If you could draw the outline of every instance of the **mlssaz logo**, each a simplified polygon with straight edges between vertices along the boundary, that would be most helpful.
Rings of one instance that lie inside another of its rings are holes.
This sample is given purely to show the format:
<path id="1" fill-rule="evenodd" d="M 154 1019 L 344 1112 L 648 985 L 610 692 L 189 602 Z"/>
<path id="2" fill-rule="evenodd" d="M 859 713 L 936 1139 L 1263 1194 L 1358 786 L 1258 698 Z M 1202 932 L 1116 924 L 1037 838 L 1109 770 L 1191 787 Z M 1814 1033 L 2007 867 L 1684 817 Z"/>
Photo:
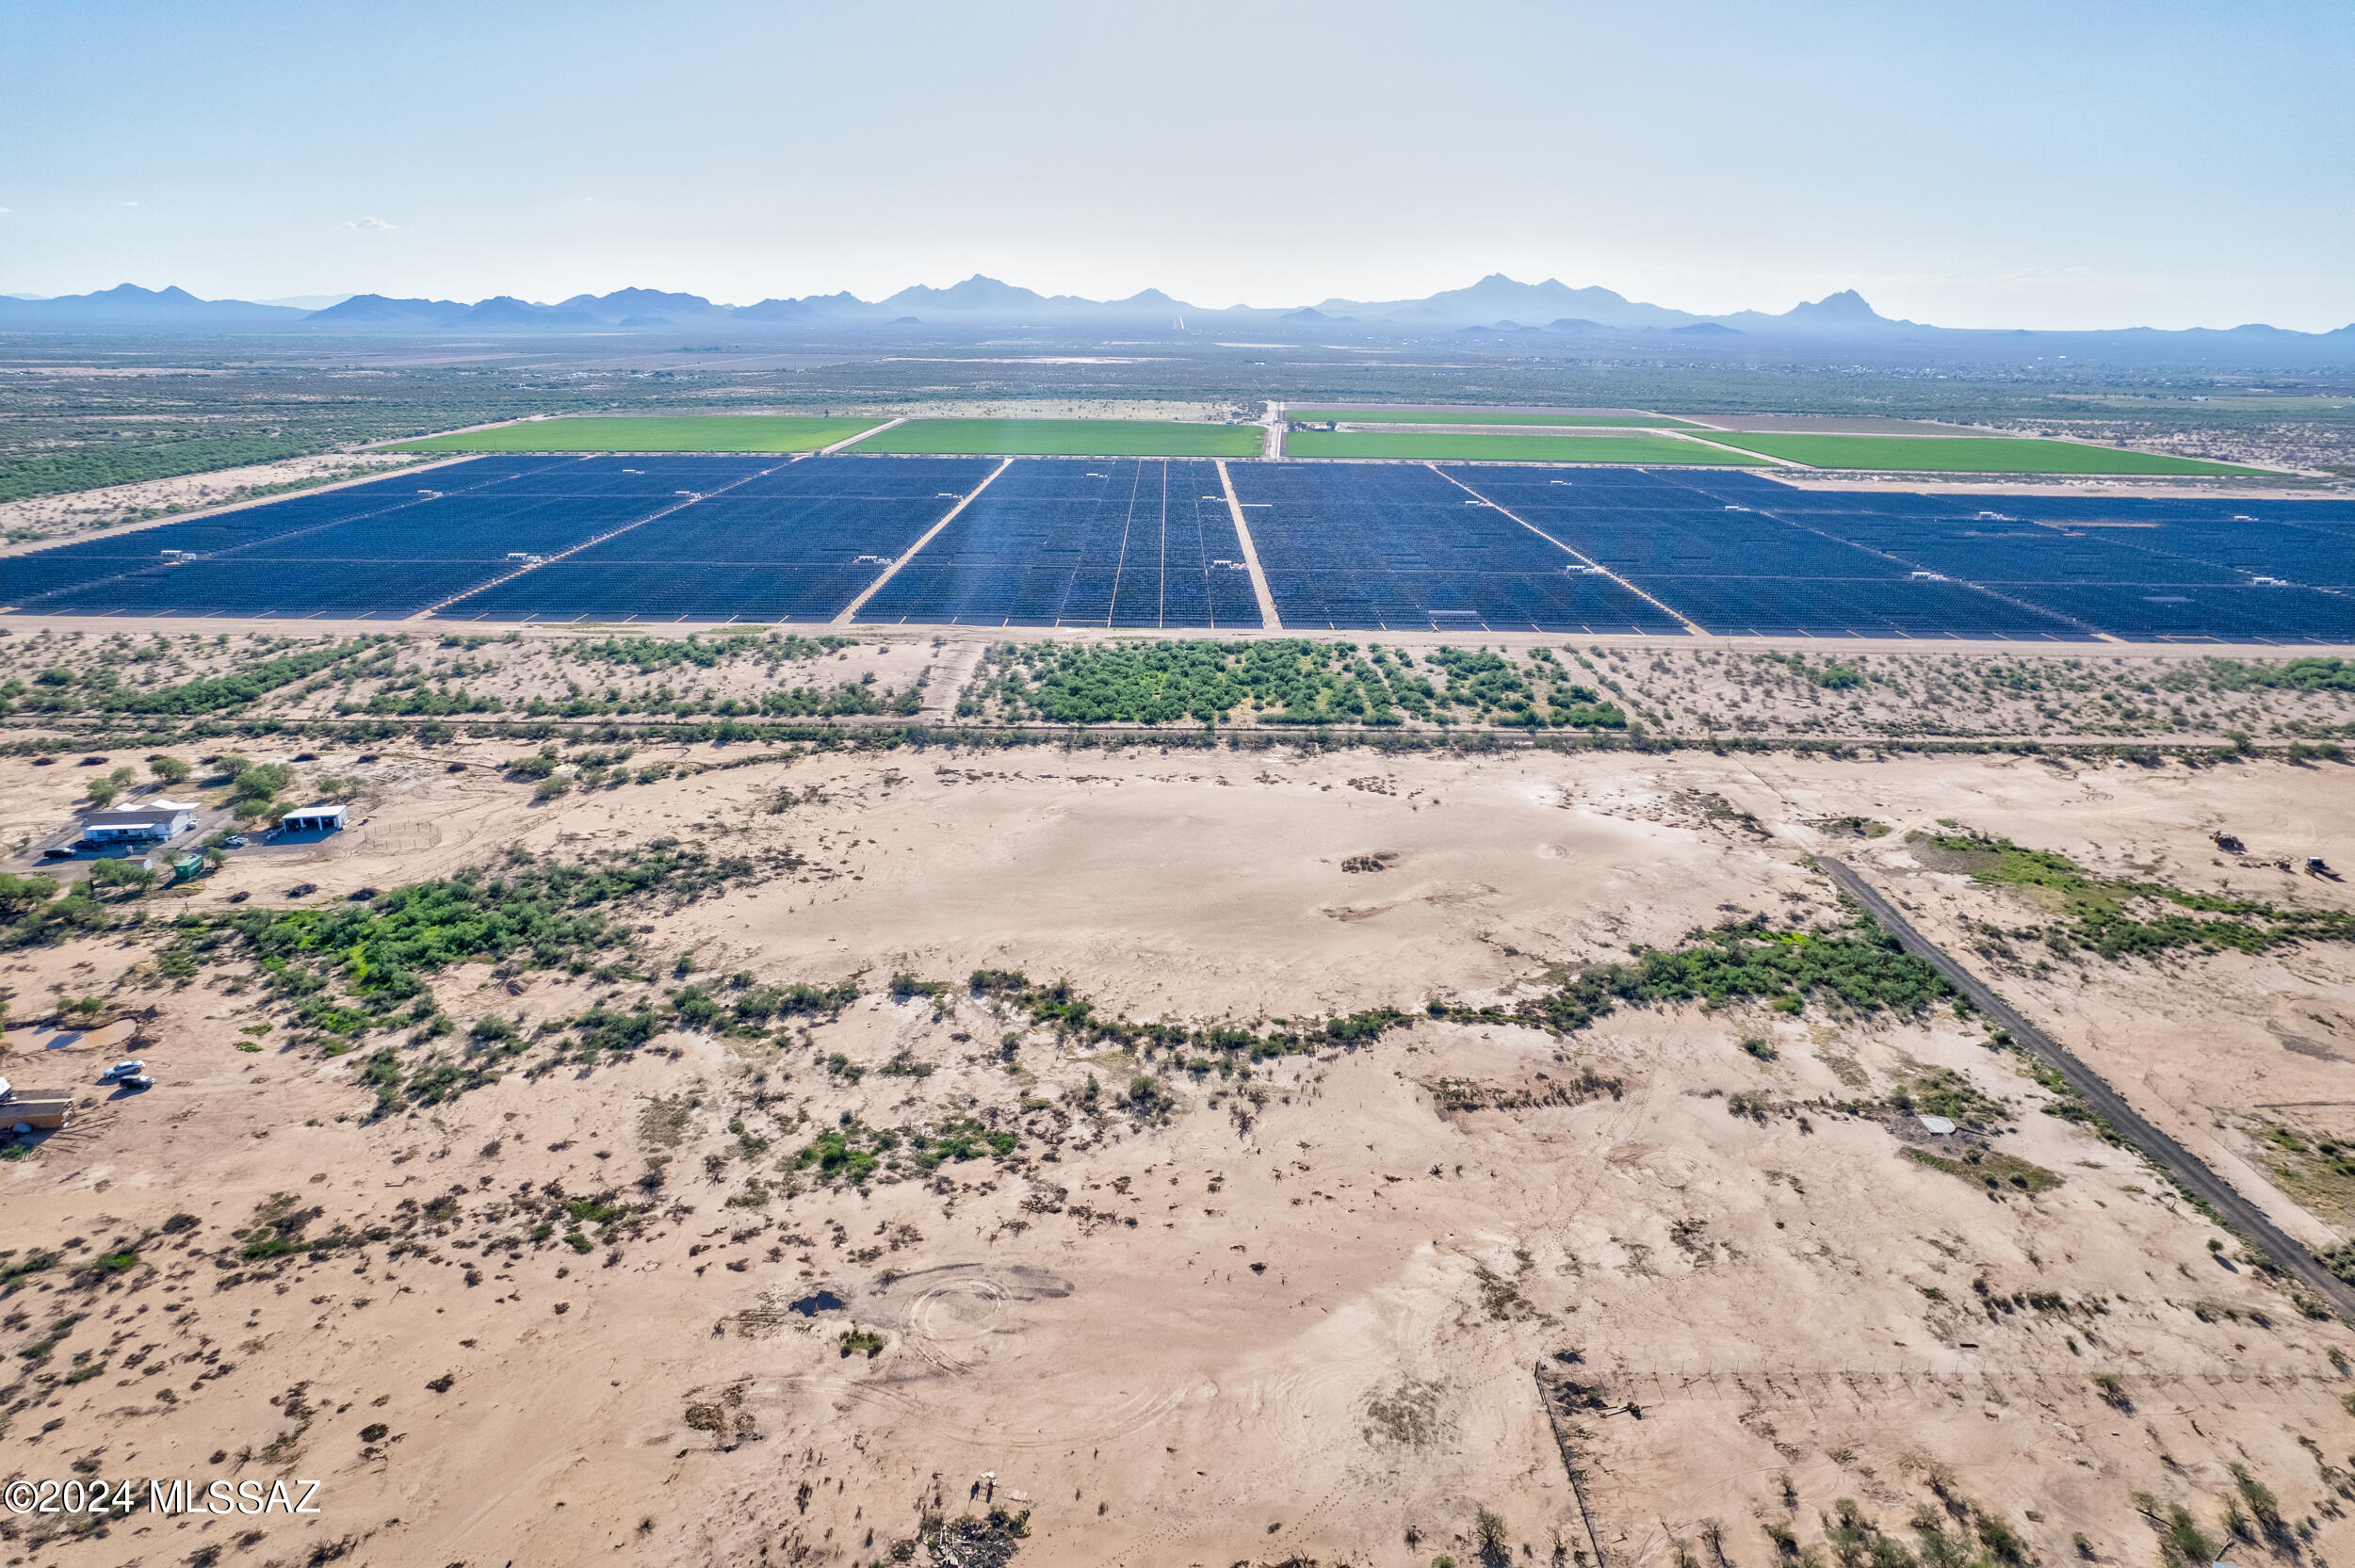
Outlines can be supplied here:
<path id="1" fill-rule="evenodd" d="M 321 1484 L 317 1479 L 231 1482 L 227 1481 L 148 1480 L 142 1496 L 139 1482 L 68 1481 L 18 1479 L 0 1489 L 0 1505 L 9 1513 L 87 1514 L 133 1513 L 143 1508 L 157 1514 L 257 1515 L 270 1513 L 320 1514 L 313 1500 Z"/>

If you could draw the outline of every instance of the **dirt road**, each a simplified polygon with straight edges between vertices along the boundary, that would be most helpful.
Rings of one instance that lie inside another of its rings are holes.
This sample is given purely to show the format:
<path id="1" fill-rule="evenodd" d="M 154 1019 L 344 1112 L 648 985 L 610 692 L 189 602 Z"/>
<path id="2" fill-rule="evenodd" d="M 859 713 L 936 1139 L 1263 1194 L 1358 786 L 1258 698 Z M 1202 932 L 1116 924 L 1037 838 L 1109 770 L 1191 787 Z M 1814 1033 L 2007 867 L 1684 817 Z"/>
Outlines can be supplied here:
<path id="1" fill-rule="evenodd" d="M 2138 1114 L 2104 1079 L 2030 1023 L 1969 970 L 1922 935 L 1885 897 L 1844 862 L 1819 853 L 1816 863 L 1908 951 L 1927 962 L 2024 1047 L 2052 1065 L 2114 1129 L 2219 1216 L 2227 1227 L 2262 1251 L 2336 1308 L 2343 1317 L 2355 1322 L 2355 1293 L 2200 1159 Z"/>

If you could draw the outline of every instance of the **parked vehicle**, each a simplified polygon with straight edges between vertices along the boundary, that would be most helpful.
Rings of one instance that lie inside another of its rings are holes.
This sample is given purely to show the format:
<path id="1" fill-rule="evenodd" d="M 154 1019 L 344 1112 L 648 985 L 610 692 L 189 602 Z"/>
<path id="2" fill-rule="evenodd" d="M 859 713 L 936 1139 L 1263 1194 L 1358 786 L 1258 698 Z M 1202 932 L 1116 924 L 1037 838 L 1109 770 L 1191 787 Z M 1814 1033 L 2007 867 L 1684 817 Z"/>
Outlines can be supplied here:
<path id="1" fill-rule="evenodd" d="M 222 847 L 226 849 L 241 849 L 247 847 L 249 840 L 245 834 L 231 834 L 222 839 Z"/>
<path id="2" fill-rule="evenodd" d="M 52 847 L 42 850 L 41 859 L 45 862 L 73 859 L 77 852 L 73 847 Z"/>
<path id="3" fill-rule="evenodd" d="M 100 1080 L 103 1084 L 144 1073 L 144 1061 L 140 1059 L 129 1059 L 116 1063 L 105 1070 Z"/>
<path id="4" fill-rule="evenodd" d="M 126 1076 L 119 1080 L 119 1087 L 136 1091 L 142 1091 L 153 1087 L 154 1080 L 151 1075 L 140 1074 Z"/>

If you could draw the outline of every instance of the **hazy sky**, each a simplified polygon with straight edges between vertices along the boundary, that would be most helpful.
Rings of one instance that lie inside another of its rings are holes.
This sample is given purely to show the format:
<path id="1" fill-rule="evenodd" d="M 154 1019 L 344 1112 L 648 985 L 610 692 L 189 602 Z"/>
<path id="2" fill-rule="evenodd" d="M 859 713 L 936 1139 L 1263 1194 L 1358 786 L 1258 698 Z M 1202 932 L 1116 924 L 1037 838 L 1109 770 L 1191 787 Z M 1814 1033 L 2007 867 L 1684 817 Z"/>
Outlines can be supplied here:
<path id="1" fill-rule="evenodd" d="M 639 3 L 300 4 L 15 0 L 0 45 L 0 292 L 72 293 L 128 281 L 244 299 L 343 291 L 549 299 L 631 284 L 688 290 L 733 302 L 847 288 L 867 298 L 980 271 L 1047 291 L 1113 297 L 1152 285 L 1206 305 L 1418 296 L 1491 272 L 1594 284 L 1686 310 L 1775 309 L 1854 285 L 1886 314 L 1957 326 L 2342 326 L 2355 315 L 2355 8 L 2345 0 L 1808 4 L 1340 4 Z"/>

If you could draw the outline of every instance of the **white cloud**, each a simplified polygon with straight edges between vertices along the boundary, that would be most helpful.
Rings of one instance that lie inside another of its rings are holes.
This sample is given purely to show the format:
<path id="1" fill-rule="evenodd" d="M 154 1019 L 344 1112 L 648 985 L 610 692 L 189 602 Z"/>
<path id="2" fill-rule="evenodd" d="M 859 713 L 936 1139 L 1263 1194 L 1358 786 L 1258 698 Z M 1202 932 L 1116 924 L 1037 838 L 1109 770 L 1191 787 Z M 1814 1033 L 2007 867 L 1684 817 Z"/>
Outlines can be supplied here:
<path id="1" fill-rule="evenodd" d="M 8 216 L 12 214 L 12 209 L 4 206 L 0 206 L 0 216 Z"/>
<path id="2" fill-rule="evenodd" d="M 339 226 L 342 230 L 352 232 L 390 232 L 397 226 L 389 222 L 371 216 L 347 221 Z"/>

